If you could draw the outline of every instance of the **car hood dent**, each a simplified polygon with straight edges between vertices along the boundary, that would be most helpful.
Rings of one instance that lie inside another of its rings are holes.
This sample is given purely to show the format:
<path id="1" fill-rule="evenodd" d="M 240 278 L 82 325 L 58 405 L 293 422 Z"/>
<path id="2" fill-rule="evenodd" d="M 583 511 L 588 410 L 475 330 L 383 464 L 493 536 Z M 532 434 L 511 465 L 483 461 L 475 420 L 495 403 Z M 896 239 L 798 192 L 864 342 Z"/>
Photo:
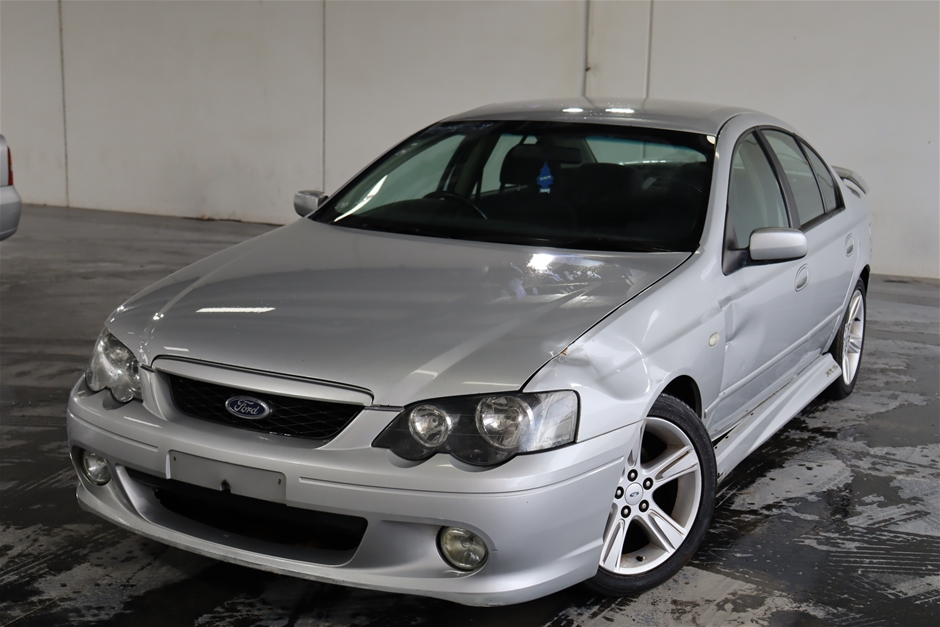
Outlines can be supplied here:
<path id="1" fill-rule="evenodd" d="M 376 404 L 403 405 L 421 398 L 519 389 L 535 371 L 598 321 L 681 264 L 689 253 L 590 253 L 396 235 L 336 227 L 302 220 L 192 265 L 149 288 L 120 307 L 108 321 L 108 328 L 148 365 L 161 356 L 171 356 L 352 385 L 372 391 Z"/>

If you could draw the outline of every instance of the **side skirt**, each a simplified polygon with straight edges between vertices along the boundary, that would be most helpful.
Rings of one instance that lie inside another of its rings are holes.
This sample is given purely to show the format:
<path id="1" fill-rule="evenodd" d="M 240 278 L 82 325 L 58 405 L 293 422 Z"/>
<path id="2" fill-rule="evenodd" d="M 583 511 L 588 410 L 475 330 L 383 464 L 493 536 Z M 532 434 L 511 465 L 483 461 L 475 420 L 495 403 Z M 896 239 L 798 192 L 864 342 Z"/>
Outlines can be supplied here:
<path id="1" fill-rule="evenodd" d="M 821 355 L 783 387 L 749 413 L 730 431 L 718 441 L 715 450 L 719 482 L 723 480 L 731 470 L 781 428 L 808 404 L 830 385 L 835 378 L 841 375 L 841 369 L 829 353 Z"/>

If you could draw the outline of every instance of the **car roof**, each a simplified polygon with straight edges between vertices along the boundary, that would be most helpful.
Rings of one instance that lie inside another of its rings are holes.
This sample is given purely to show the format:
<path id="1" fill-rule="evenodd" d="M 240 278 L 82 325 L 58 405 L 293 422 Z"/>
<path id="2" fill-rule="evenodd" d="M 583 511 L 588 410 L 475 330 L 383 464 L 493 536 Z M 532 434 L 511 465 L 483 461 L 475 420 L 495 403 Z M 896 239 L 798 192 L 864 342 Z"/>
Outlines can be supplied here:
<path id="1" fill-rule="evenodd" d="M 557 121 L 651 127 L 694 132 L 710 135 L 717 135 L 722 126 L 730 119 L 743 113 L 758 113 L 749 109 L 694 102 L 651 99 L 571 98 L 521 101 L 487 105 L 450 117 L 445 121 L 492 120 L 508 120 Z"/>

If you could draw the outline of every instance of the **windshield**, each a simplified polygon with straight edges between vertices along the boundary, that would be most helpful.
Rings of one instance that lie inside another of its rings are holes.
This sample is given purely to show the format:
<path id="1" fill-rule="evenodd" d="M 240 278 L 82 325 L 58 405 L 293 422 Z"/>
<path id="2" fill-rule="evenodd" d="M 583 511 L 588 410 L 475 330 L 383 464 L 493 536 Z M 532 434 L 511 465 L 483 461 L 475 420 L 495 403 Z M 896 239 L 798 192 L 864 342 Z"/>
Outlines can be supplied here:
<path id="1" fill-rule="evenodd" d="M 705 219 L 714 153 L 713 140 L 701 134 L 645 128 L 557 122 L 479 121 L 442 123 L 427 128 L 392 150 L 328 201 L 312 218 L 336 226 L 436 237 L 606 251 L 694 251 L 698 245 Z"/>

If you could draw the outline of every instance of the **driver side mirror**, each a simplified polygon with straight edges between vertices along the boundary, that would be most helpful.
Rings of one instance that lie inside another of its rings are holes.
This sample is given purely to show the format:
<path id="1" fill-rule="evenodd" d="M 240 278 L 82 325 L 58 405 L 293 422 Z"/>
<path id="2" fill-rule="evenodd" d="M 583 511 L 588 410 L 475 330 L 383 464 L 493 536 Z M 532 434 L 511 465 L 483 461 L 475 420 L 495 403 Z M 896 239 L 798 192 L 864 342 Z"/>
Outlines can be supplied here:
<path id="1" fill-rule="evenodd" d="M 752 260 L 769 262 L 794 260 L 805 257 L 808 251 L 808 243 L 805 235 L 801 230 L 789 228 L 770 227 L 753 230 L 750 237 L 748 251 Z"/>
<path id="2" fill-rule="evenodd" d="M 328 197 L 325 193 L 317 190 L 304 190 L 296 193 L 294 199 L 294 206 L 296 213 L 302 217 L 306 217 L 313 213 Z"/>

